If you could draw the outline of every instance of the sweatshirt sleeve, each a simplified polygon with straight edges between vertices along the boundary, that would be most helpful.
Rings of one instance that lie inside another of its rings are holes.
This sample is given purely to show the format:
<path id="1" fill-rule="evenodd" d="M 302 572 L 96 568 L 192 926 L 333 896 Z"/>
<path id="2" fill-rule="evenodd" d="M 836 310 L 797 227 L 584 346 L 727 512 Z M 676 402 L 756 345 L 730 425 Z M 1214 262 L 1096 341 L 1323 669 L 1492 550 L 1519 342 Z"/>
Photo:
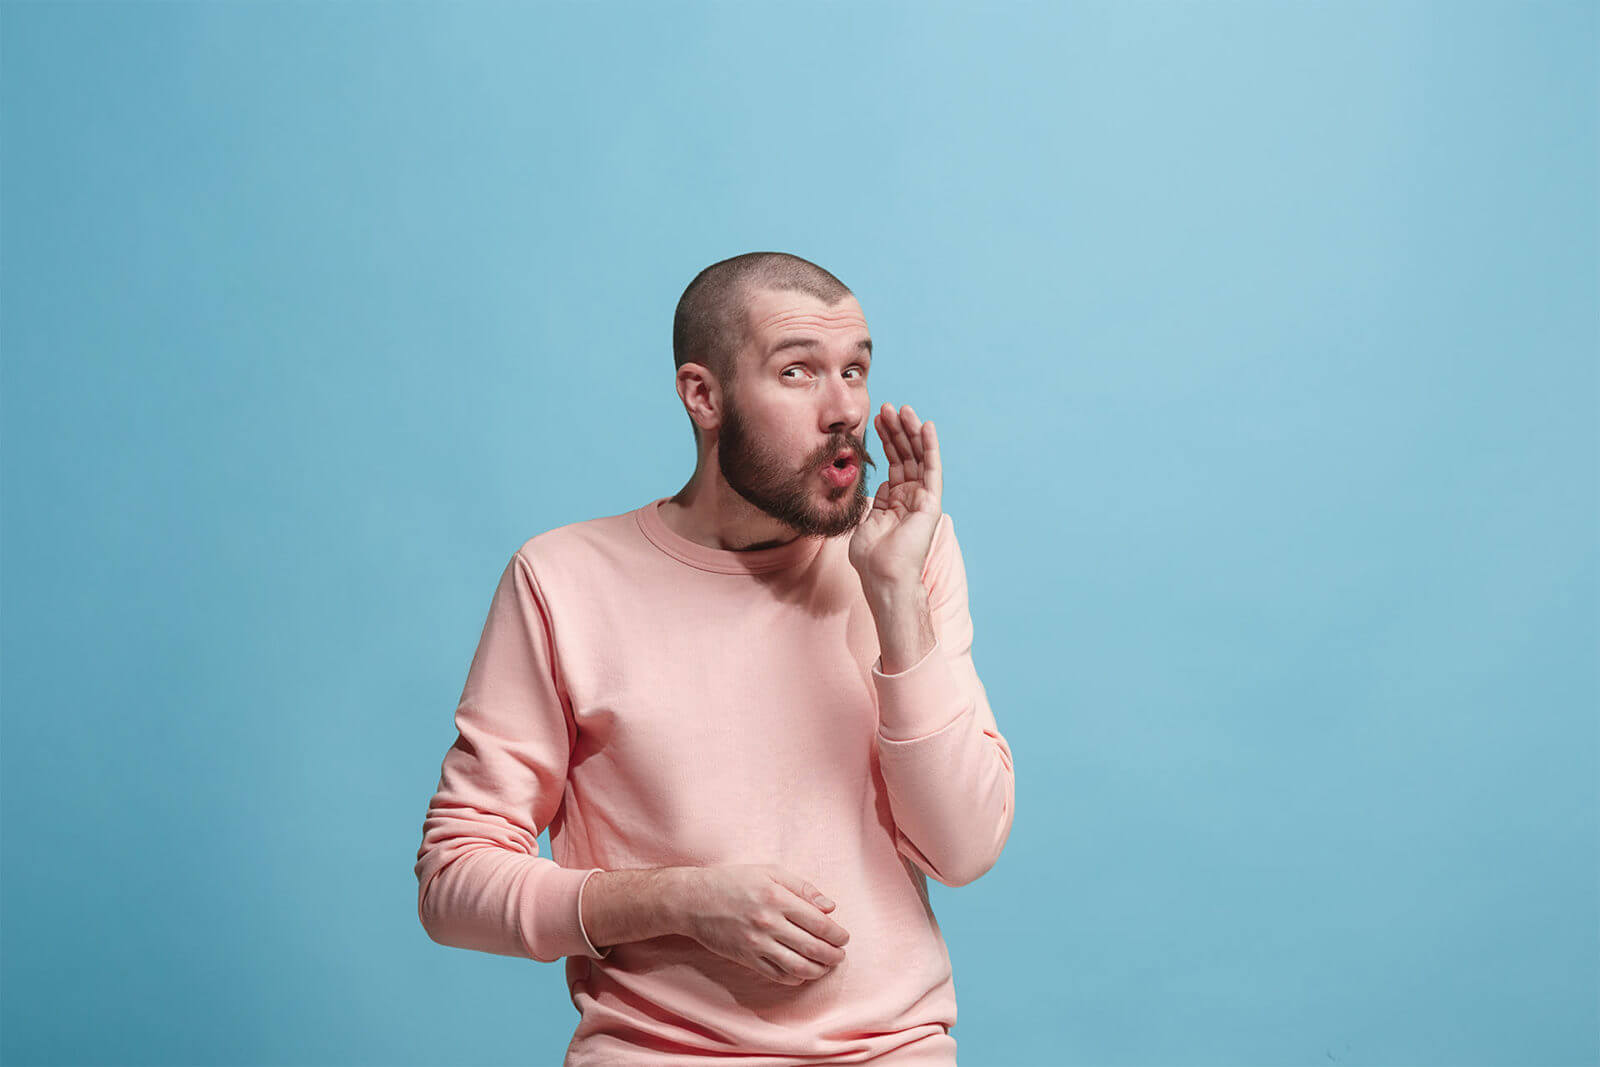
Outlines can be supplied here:
<path id="1" fill-rule="evenodd" d="M 883 674 L 881 656 L 873 664 L 872 675 L 881 714 L 876 741 L 901 853 L 942 884 L 959 887 L 977 879 L 995 864 L 1008 838 L 1014 811 L 1014 776 L 1011 749 L 999 730 L 971 655 L 973 635 L 964 565 L 951 518 L 946 512 L 937 527 L 923 575 L 936 637 L 935 646 L 917 663 L 895 674 Z M 894 737 L 883 732 L 882 718 L 897 724 Z"/>
<path id="2" fill-rule="evenodd" d="M 438 785 L 427 810 L 414 870 L 418 883 L 418 917 L 431 940 L 444 945 L 548 962 L 574 954 L 603 960 L 609 952 L 595 949 L 580 921 L 581 892 L 596 869 L 568 869 L 539 854 L 537 835 L 551 822 L 563 798 L 570 750 L 575 734 L 567 701 L 556 671 L 548 610 L 530 565 L 519 548 L 500 575 L 455 715 L 457 738 L 444 756 Z"/>

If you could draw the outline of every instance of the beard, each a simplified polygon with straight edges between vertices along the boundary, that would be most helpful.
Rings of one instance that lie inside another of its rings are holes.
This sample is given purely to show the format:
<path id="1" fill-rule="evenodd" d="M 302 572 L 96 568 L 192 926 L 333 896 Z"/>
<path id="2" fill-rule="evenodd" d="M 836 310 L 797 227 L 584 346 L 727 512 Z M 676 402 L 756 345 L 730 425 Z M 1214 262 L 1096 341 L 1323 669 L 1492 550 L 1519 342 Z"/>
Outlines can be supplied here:
<path id="1" fill-rule="evenodd" d="M 790 471 L 778 456 L 766 449 L 760 439 L 750 436 L 737 408 L 730 398 L 719 433 L 717 451 L 719 469 L 731 489 L 757 509 L 795 529 L 802 536 L 832 537 L 851 531 L 865 514 L 871 502 L 866 486 L 865 470 L 874 464 L 864 445 L 846 436 L 835 440 L 800 472 Z M 854 451 L 858 460 L 854 486 L 841 488 L 834 486 L 819 473 L 839 452 L 847 448 Z"/>

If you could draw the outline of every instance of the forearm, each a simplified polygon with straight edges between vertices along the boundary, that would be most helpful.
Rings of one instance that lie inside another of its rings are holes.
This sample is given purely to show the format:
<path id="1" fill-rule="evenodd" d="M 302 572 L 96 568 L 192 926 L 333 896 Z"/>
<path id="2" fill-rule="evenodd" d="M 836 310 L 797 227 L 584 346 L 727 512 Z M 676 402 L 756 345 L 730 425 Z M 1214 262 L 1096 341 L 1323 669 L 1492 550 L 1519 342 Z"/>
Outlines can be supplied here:
<path id="1" fill-rule="evenodd" d="M 882 661 L 871 672 L 879 709 L 878 768 L 884 780 L 900 852 L 931 877 L 949 886 L 968 884 L 992 867 L 1008 838 L 1014 810 L 1014 775 L 1009 747 L 997 725 L 971 656 L 973 633 L 964 568 L 952 521 L 944 516 L 920 578 L 927 585 L 925 596 L 902 575 L 898 581 L 862 582 L 878 631 Z M 921 628 L 930 617 L 936 641 Z"/>
<path id="2" fill-rule="evenodd" d="M 688 867 L 665 867 L 646 869 L 622 869 L 595 873 L 584 886 L 581 907 L 581 922 L 592 943 L 601 950 L 618 943 L 639 941 L 672 934 L 687 934 L 685 885 Z"/>
<path id="3" fill-rule="evenodd" d="M 928 592 L 919 579 L 864 585 L 865 594 L 873 616 L 879 642 L 882 671 L 888 674 L 898 673 L 918 663 L 934 646 L 936 638 L 931 616 Z"/>

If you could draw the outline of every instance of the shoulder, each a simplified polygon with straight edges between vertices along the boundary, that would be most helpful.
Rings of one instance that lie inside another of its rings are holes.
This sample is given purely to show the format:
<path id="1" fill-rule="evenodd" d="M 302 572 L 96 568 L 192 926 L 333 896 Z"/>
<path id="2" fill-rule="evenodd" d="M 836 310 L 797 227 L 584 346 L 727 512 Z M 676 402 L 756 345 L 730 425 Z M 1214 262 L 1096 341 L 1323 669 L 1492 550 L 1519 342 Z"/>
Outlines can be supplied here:
<path id="1" fill-rule="evenodd" d="M 528 537 L 516 550 L 515 555 L 541 580 L 559 581 L 568 578 L 586 578 L 591 581 L 625 564 L 628 558 L 637 552 L 638 530 L 632 511 L 561 524 Z"/>

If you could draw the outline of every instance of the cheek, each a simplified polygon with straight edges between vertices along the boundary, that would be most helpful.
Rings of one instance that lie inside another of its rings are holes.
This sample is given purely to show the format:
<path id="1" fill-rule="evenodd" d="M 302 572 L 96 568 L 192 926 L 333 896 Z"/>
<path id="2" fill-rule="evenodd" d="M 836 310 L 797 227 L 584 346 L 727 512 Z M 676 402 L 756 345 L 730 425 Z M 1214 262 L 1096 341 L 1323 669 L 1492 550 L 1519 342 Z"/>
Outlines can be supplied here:
<path id="1" fill-rule="evenodd" d="M 758 437 L 768 449 L 786 454 L 803 450 L 803 443 L 806 438 L 805 428 L 815 421 L 815 414 L 808 399 L 798 390 L 788 391 L 775 390 L 740 404 L 740 415 L 745 431 L 753 437 Z"/>

